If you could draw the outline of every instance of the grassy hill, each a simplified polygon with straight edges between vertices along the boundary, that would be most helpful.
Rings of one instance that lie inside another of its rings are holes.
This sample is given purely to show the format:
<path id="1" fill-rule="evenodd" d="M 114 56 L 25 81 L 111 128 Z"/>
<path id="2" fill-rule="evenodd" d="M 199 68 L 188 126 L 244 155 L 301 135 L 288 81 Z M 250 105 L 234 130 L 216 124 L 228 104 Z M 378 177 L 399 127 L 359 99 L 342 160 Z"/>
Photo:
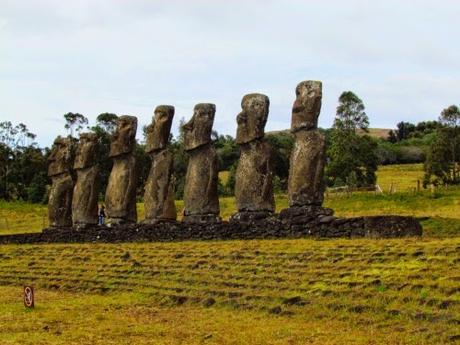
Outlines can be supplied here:
<path id="1" fill-rule="evenodd" d="M 460 188 L 438 189 L 434 195 L 430 191 L 414 192 L 414 188 L 422 173 L 419 165 L 381 167 L 378 173 L 378 182 L 386 193 L 391 183 L 397 189 L 395 194 L 356 193 L 352 195 L 328 194 L 326 206 L 334 208 L 339 216 L 382 214 L 407 214 L 423 217 L 424 238 L 391 240 L 349 239 L 324 240 L 304 239 L 163 243 L 7 245 L 0 245 L 0 344 L 307 344 L 444 344 L 460 342 Z M 1 202 L 0 207 L 0 233 L 39 231 L 46 222 L 46 206 Z M 36 290 L 36 309 L 27 311 L 22 304 L 21 293 L 23 284 L 33 284 Z M 221 198 L 222 215 L 227 218 L 235 209 L 234 198 Z M 277 195 L 277 209 L 287 207 L 286 195 Z M 143 219 L 143 204 L 138 204 L 139 217 Z M 177 201 L 178 211 L 183 207 L 182 201 Z"/>
<path id="2" fill-rule="evenodd" d="M 358 134 L 362 135 L 366 134 L 372 137 L 377 138 L 387 139 L 389 133 L 391 129 L 379 128 L 369 128 L 367 133 L 362 130 L 358 129 Z M 282 133 L 285 134 L 290 134 L 290 129 L 285 129 L 287 130 L 283 130 L 269 131 L 265 133 L 268 135 L 273 134 L 273 135 Z"/>

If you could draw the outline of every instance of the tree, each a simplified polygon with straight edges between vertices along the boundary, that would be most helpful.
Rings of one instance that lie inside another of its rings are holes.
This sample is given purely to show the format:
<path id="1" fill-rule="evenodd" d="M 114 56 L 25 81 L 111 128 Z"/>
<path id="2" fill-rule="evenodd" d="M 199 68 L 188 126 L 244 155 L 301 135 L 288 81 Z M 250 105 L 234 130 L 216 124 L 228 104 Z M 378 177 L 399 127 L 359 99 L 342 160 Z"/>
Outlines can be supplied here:
<path id="1" fill-rule="evenodd" d="M 388 134 L 387 141 L 391 143 L 396 143 L 398 140 L 397 135 L 396 137 L 395 131 L 391 130 L 390 130 Z"/>
<path id="2" fill-rule="evenodd" d="M 102 113 L 96 117 L 97 126 L 98 126 L 105 130 L 106 133 L 112 134 L 114 133 L 117 125 L 117 121 L 118 117 L 116 114 L 105 112 L 107 113 Z"/>
<path id="3" fill-rule="evenodd" d="M 450 140 L 451 160 L 453 180 L 455 184 L 458 179 L 457 171 L 456 167 L 458 159 L 458 152 L 457 148 L 459 139 L 460 111 L 459 106 L 452 105 L 442 111 L 439 119 L 441 123 L 445 125 L 450 135 Z"/>
<path id="4" fill-rule="evenodd" d="M 235 142 L 235 140 L 232 136 L 228 135 L 218 135 L 216 131 L 216 136 L 217 138 L 214 144 L 216 148 L 217 153 L 219 162 L 219 171 L 228 171 L 235 163 L 239 158 L 239 149 Z"/>
<path id="5" fill-rule="evenodd" d="M 267 134 L 265 138 L 270 145 L 272 150 L 272 155 L 274 174 L 274 181 L 276 181 L 276 186 L 279 190 L 286 191 L 287 187 L 287 183 L 290 165 L 290 160 L 291 152 L 293 148 L 294 144 L 294 138 L 291 133 L 287 132 L 278 132 L 276 133 L 271 133 Z"/>
<path id="6" fill-rule="evenodd" d="M 182 117 L 179 122 L 178 131 L 179 129 L 179 136 L 176 138 L 172 138 L 171 143 L 171 149 L 173 154 L 174 160 L 174 164 L 173 175 L 175 191 L 175 199 L 181 199 L 183 198 L 185 183 L 185 179 L 188 163 L 188 156 L 185 151 L 184 144 L 184 133 L 183 126 L 185 123 L 185 119 Z"/>
<path id="7" fill-rule="evenodd" d="M 397 124 L 396 136 L 398 141 L 401 141 L 409 138 L 411 133 L 415 132 L 416 127 L 414 124 L 407 122 L 402 121 Z"/>
<path id="8" fill-rule="evenodd" d="M 118 117 L 114 114 L 110 113 L 103 113 L 98 115 L 96 121 L 96 126 L 94 126 L 90 129 L 98 136 L 99 142 L 98 157 L 100 189 L 101 192 L 100 197 L 102 200 L 104 196 L 104 191 L 106 190 L 111 170 L 113 165 L 112 161 L 109 157 L 111 136 L 115 131 Z"/>
<path id="9" fill-rule="evenodd" d="M 74 132 L 76 133 L 80 132 L 83 128 L 83 126 L 88 124 L 88 120 L 84 115 L 77 113 L 72 113 L 70 112 L 63 115 L 66 122 L 66 123 L 64 127 L 68 130 L 69 130 L 69 135 L 74 138 Z"/>
<path id="10" fill-rule="evenodd" d="M 36 135 L 30 132 L 25 124 L 21 123 L 15 126 L 9 121 L 0 122 L 0 142 L 14 150 L 19 147 L 23 147 L 36 144 L 32 141 L 36 138 Z"/>
<path id="11" fill-rule="evenodd" d="M 34 174 L 39 174 L 46 170 L 46 158 L 43 151 L 34 146 L 37 144 L 33 141 L 37 135 L 30 132 L 25 124 L 21 123 L 15 126 L 10 121 L 0 122 L 0 198 L 9 199 L 28 199 L 27 186 L 30 184 Z"/>
<path id="12" fill-rule="evenodd" d="M 376 141 L 367 135 L 362 136 L 358 135 L 357 130 L 359 129 L 367 131 L 369 124 L 368 117 L 365 112 L 365 107 L 361 99 L 352 92 L 348 91 L 343 93 L 339 98 L 339 103 L 334 124 L 330 138 L 330 145 L 328 151 L 328 157 L 330 161 L 326 169 L 326 174 L 330 185 L 336 184 L 340 181 L 343 181 L 350 185 L 357 186 L 362 186 L 374 184 L 376 180 L 375 172 L 377 171 L 378 159 L 376 152 L 378 146 Z"/>
<path id="13" fill-rule="evenodd" d="M 339 130 L 344 131 L 351 131 L 355 132 L 358 128 L 363 130 L 367 132 L 369 124 L 369 120 L 367 115 L 365 112 L 365 107 L 361 99 L 351 91 L 344 91 L 339 98 L 339 104 L 337 108 L 337 114 L 335 118 L 333 127 Z"/>
<path id="14" fill-rule="evenodd" d="M 452 105 L 442 111 L 439 119 L 443 127 L 438 127 L 436 137 L 434 141 L 430 146 L 428 153 L 427 159 L 424 166 L 425 170 L 424 185 L 432 183 L 436 185 L 440 183 L 447 184 L 455 184 L 460 183 L 460 178 L 457 166 L 460 159 L 460 110 L 458 106 Z"/>

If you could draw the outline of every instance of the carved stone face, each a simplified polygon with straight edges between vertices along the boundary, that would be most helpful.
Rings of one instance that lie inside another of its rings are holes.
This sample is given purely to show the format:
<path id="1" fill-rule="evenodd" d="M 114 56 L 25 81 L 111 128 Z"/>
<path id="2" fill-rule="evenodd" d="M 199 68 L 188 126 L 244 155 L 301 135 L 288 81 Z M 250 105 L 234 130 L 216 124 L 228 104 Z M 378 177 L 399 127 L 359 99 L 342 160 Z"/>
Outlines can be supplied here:
<path id="1" fill-rule="evenodd" d="M 117 123 L 117 127 L 115 132 L 112 137 L 109 157 L 115 157 L 124 154 L 132 152 L 134 148 L 135 143 L 135 139 L 137 128 L 137 118 L 133 116 L 123 115 L 118 118 Z"/>
<path id="2" fill-rule="evenodd" d="M 48 159 L 49 163 L 48 172 L 48 176 L 52 177 L 60 174 L 69 172 L 72 165 L 72 160 L 73 156 L 72 152 L 71 141 L 68 139 L 58 136 L 55 140 L 52 147 L 50 155 Z"/>
<path id="3" fill-rule="evenodd" d="M 318 124 L 318 117 L 321 109 L 322 91 L 322 83 L 319 81 L 303 81 L 296 86 L 296 99 L 293 105 L 291 124 L 291 131 L 296 132 L 303 129 L 316 129 Z"/>
<path id="4" fill-rule="evenodd" d="M 211 133 L 215 114 L 216 108 L 214 104 L 206 103 L 201 103 L 196 105 L 194 109 L 194 113 L 190 121 L 183 126 L 185 150 L 191 150 L 204 145 L 211 141 Z"/>
<path id="5" fill-rule="evenodd" d="M 236 144 L 242 144 L 264 137 L 264 128 L 266 124 L 269 110 L 269 99 L 266 95 L 254 93 L 252 94 L 245 95 L 242 100 L 241 106 L 243 110 L 237 117 L 237 123 L 238 123 L 236 139 Z"/>
<path id="6" fill-rule="evenodd" d="M 74 170 L 81 169 L 90 167 L 96 164 L 96 158 L 98 146 L 98 139 L 96 133 L 82 133 L 80 136 L 80 141 L 77 148 L 76 153 L 74 164 Z"/>
<path id="7" fill-rule="evenodd" d="M 173 106 L 167 105 L 161 105 L 156 107 L 152 124 L 147 127 L 147 135 L 146 152 L 149 153 L 163 149 L 167 146 L 169 139 L 172 122 L 175 110 Z"/>

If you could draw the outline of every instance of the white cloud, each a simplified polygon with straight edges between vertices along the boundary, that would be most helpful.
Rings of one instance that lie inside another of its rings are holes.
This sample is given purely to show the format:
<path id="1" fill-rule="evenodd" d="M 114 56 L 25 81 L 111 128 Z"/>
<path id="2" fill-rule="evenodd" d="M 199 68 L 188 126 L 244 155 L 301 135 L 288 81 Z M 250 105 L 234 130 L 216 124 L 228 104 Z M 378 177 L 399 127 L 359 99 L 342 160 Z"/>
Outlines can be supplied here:
<path id="1" fill-rule="evenodd" d="M 0 105 L 0 119 L 26 123 L 36 133 L 41 145 L 49 145 L 57 134 L 63 131 L 63 124 L 46 121 L 51 118 L 58 120 L 68 111 L 81 112 L 93 120 L 101 112 L 108 111 L 138 115 L 140 124 L 149 122 L 156 104 L 175 104 L 176 110 L 175 127 L 181 117 L 190 118 L 195 103 L 205 101 L 217 103 L 215 130 L 234 135 L 236 114 L 240 111 L 240 98 L 247 92 L 264 92 L 271 98 L 271 112 L 267 128 L 271 130 L 288 128 L 296 83 L 306 79 L 323 80 L 324 90 L 323 108 L 320 124 L 327 127 L 332 123 L 338 96 L 344 90 L 354 90 L 365 102 L 373 127 L 393 127 L 399 120 L 416 121 L 436 118 L 442 108 L 452 103 L 460 103 L 460 47 L 455 43 L 460 31 L 456 23 L 460 13 L 459 1 L 348 1 L 192 1 L 51 1 L 0 0 Z"/>

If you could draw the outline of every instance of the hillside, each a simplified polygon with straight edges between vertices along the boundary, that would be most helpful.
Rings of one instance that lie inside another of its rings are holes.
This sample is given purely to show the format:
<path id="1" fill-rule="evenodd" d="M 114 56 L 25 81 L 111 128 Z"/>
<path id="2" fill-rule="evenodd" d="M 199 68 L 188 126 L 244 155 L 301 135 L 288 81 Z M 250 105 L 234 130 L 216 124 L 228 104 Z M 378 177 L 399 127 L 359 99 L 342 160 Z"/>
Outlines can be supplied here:
<path id="1" fill-rule="evenodd" d="M 456 269 L 459 261 L 460 238 L 444 240 L 336 240 L 330 241 L 300 240 L 203 242 L 128 244 L 45 245 L 1 246 L 0 263 L 0 336 L 3 344 L 78 344 L 82 343 L 103 344 L 307 344 L 444 344 L 459 337 L 460 309 L 459 273 Z M 36 310 L 25 311 L 20 298 L 22 284 L 34 284 L 36 291 Z"/>
<path id="2" fill-rule="evenodd" d="M 369 128 L 367 133 L 361 130 L 358 130 L 358 134 L 367 134 L 372 137 L 377 138 L 387 139 L 389 133 L 391 129 L 377 128 Z M 281 130 L 273 131 L 266 132 L 266 135 L 270 135 L 270 134 L 274 135 L 279 134 L 290 134 L 289 128 L 285 130 Z"/>

